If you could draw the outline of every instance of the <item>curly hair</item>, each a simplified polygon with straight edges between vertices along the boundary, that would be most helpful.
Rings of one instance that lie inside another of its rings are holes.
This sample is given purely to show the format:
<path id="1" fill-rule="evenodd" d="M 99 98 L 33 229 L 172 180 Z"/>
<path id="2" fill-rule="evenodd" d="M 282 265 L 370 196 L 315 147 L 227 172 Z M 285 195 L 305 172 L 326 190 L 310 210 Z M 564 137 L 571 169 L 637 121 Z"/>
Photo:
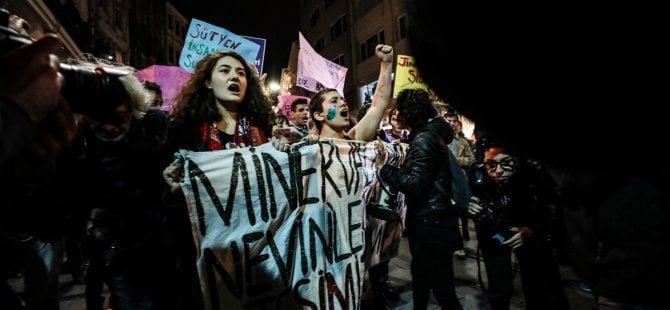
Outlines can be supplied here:
<path id="1" fill-rule="evenodd" d="M 429 93 L 422 89 L 403 89 L 398 95 L 396 101 L 396 107 L 398 111 L 397 120 L 407 126 L 408 126 L 414 130 L 419 128 L 426 124 L 430 119 L 436 117 L 438 113 L 433 104 Z"/>
<path id="2" fill-rule="evenodd" d="M 212 72 L 218 60 L 227 56 L 233 57 L 243 64 L 247 81 L 247 90 L 240 106 L 239 117 L 245 117 L 253 124 L 262 128 L 266 135 L 270 134 L 274 120 L 274 113 L 268 99 L 265 95 L 259 78 L 240 54 L 230 51 L 217 51 L 206 56 L 198 62 L 192 75 L 176 97 L 176 105 L 171 114 L 171 118 L 179 118 L 188 126 L 198 126 L 204 123 L 220 122 L 222 118 L 218 110 L 213 92 L 206 87 L 206 81 L 211 79 Z"/>

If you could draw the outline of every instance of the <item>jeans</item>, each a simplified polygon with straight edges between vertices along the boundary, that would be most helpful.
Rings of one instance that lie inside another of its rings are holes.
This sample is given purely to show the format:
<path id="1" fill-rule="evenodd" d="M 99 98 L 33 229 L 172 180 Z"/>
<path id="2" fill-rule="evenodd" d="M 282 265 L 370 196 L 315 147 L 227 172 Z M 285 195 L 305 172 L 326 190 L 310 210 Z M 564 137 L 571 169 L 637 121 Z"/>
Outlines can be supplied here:
<path id="1" fill-rule="evenodd" d="M 27 308 L 34 309 L 59 309 L 59 278 L 64 249 L 64 245 L 62 240 L 50 241 L 45 241 L 34 239 L 27 241 L 20 242 L 16 241 L 2 240 L 0 251 L 0 266 L 5 267 L 11 264 L 18 265 L 24 269 L 24 291 L 23 298 Z M 11 298 L 12 293 L 9 289 L 9 287 L 3 286 L 1 295 L 5 298 Z M 8 304 L 1 303 L 4 308 Z"/>

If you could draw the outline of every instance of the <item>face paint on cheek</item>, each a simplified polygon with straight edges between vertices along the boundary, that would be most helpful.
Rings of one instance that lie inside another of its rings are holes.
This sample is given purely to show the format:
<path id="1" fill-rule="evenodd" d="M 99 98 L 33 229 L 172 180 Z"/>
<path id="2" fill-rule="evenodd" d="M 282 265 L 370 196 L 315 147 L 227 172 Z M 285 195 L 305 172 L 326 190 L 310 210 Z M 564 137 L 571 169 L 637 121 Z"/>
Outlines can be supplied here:
<path id="1" fill-rule="evenodd" d="M 336 112 L 336 107 L 334 106 L 330 106 L 328 110 L 327 116 L 327 120 L 331 120 L 335 118 Z"/>

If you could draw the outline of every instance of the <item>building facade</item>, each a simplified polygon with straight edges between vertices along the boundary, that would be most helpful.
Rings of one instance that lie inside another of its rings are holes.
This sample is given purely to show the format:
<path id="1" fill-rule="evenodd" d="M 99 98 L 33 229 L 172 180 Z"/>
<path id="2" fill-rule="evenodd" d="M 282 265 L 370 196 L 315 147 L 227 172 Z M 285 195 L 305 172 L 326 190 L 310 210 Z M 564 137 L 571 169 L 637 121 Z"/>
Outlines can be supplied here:
<path id="1" fill-rule="evenodd" d="M 177 65 L 187 25 L 186 19 L 166 0 L 0 0 L 0 6 L 6 9 L 12 14 L 21 17 L 31 25 L 28 30 L 30 37 L 38 37 L 47 32 L 57 33 L 65 46 L 58 55 L 63 59 L 72 58 L 84 60 L 93 57 L 97 59 L 131 66 L 140 69 L 154 64 L 165 65 Z"/>
<path id="2" fill-rule="evenodd" d="M 375 48 L 377 44 L 385 44 L 393 46 L 395 55 L 411 55 L 407 35 L 407 16 L 401 0 L 300 0 L 300 31 L 320 55 L 332 61 L 348 68 L 344 90 L 345 96 L 351 108 L 356 109 L 366 102 L 366 97 L 371 98 L 379 72 L 379 62 L 375 55 Z M 290 57 L 289 62 L 289 71 L 297 73 L 297 57 Z M 304 90 L 295 91 L 305 94 Z M 291 56 L 298 53 L 292 51 Z M 298 48 L 296 43 L 293 48 Z"/>

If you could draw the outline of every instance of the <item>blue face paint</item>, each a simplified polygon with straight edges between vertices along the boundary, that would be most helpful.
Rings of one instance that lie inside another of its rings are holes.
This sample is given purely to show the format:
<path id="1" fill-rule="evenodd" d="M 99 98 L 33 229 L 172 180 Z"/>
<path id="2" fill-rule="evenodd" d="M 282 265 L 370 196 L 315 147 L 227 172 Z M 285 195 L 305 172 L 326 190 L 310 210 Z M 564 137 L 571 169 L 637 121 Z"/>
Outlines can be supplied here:
<path id="1" fill-rule="evenodd" d="M 327 119 L 327 120 L 331 120 L 335 118 L 336 112 L 336 108 L 335 106 L 331 106 L 328 108 Z"/>

